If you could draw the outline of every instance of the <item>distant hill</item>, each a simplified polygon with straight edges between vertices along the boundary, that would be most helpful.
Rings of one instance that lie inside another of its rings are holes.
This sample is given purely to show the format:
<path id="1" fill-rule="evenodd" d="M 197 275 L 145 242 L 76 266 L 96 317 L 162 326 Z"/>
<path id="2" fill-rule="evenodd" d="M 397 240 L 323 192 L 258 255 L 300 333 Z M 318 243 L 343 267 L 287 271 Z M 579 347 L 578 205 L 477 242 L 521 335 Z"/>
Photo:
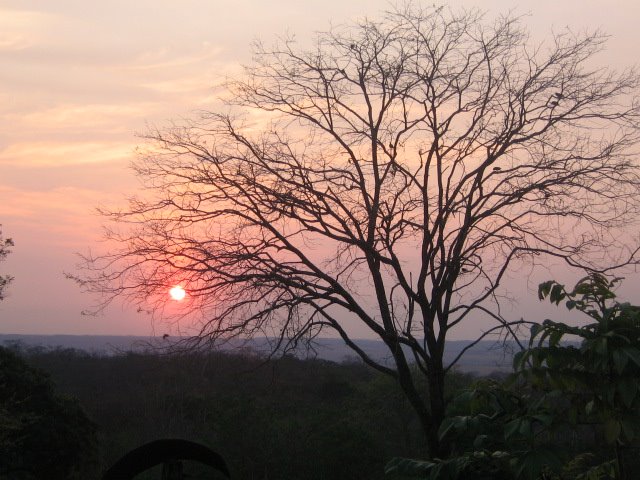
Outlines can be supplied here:
<path id="1" fill-rule="evenodd" d="M 102 355 L 110 355 L 130 351 L 142 351 L 155 348 L 169 347 L 181 339 L 174 337 L 115 336 L 85 335 L 34 335 L 0 334 L 0 345 L 8 346 L 16 343 L 31 347 L 56 348 L 56 347 L 71 348 Z M 494 372 L 505 372 L 511 370 L 511 361 L 514 349 L 514 344 L 501 345 L 493 341 L 482 341 L 468 350 L 456 365 L 459 370 L 484 375 Z M 315 340 L 314 351 L 300 349 L 292 353 L 301 358 L 314 357 L 336 362 L 348 361 L 357 357 L 340 339 L 321 338 Z M 264 354 L 270 350 L 270 344 L 267 338 L 257 338 L 242 342 L 229 342 L 220 346 L 220 350 L 242 349 Z M 381 341 L 361 339 L 356 342 L 367 354 L 378 361 L 390 361 L 390 355 Z M 448 364 L 465 348 L 470 345 L 471 341 L 448 341 L 444 359 Z"/>

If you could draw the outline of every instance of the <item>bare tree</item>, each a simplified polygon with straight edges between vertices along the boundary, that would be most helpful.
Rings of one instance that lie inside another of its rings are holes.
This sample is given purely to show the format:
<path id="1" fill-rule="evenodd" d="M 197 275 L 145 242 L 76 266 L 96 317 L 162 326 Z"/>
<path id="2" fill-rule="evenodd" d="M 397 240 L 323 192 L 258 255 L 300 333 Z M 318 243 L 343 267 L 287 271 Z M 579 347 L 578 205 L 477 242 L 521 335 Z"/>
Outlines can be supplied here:
<path id="1" fill-rule="evenodd" d="M 14 244 L 12 238 L 3 239 L 2 235 L 1 224 L 0 227 L 0 261 L 4 260 L 9 253 L 11 253 L 10 249 Z M 5 295 L 6 288 L 13 279 L 13 277 L 9 275 L 0 276 L 0 301 L 4 299 Z"/>
<path id="2" fill-rule="evenodd" d="M 479 11 L 456 12 L 412 5 L 387 13 L 380 19 L 318 34 L 314 48 L 305 51 L 287 38 L 271 49 L 257 43 L 253 62 L 242 79 L 228 83 L 229 113 L 206 113 L 191 124 L 149 132 L 150 148 L 133 167 L 149 188 L 146 196 L 132 199 L 127 211 L 105 213 L 126 227 L 109 233 L 118 242 L 110 253 L 87 259 L 90 272 L 82 281 L 88 290 L 103 293 L 105 304 L 119 295 L 161 309 L 168 287 L 179 283 L 188 289 L 192 308 L 205 313 L 198 337 L 202 340 L 266 334 L 289 346 L 331 329 L 365 362 L 396 379 L 422 421 L 431 455 L 443 452 L 436 433 L 444 415 L 445 340 L 454 327 L 482 316 L 495 320 L 497 329 L 515 325 L 500 314 L 500 288 L 508 271 L 547 255 L 564 261 L 571 267 L 601 270 L 608 264 L 635 261 L 618 232 L 637 216 L 640 179 L 635 161 L 639 137 L 638 75 L 633 69 L 617 73 L 592 65 L 606 38 L 600 33 L 552 35 L 544 44 L 532 46 L 518 18 L 502 17 L 488 22 Z M 349 326 L 361 323 L 387 346 L 393 362 L 384 364 L 370 357 L 353 341 Z"/>

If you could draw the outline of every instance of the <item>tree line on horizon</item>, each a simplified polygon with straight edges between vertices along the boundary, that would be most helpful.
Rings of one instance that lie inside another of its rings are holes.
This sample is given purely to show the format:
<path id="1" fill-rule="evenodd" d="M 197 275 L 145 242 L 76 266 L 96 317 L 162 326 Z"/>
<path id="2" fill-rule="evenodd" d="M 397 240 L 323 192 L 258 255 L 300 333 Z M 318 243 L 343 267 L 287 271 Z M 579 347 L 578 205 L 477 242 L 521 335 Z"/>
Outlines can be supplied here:
<path id="1" fill-rule="evenodd" d="M 63 473 L 49 472 L 52 479 L 99 478 L 113 463 L 130 450 L 158 438 L 183 438 L 207 445 L 223 457 L 231 470 L 233 479 L 330 479 L 336 474 L 345 479 L 384 478 L 384 462 L 400 455 L 419 455 L 423 437 L 411 408 L 392 382 L 359 362 L 337 363 L 319 360 L 302 360 L 291 356 L 269 360 L 249 352 L 186 352 L 170 354 L 151 351 L 104 356 L 71 349 L 22 347 L 17 343 L 12 349 L 28 366 L 24 371 L 38 370 L 42 382 L 54 384 L 63 405 L 73 397 L 80 408 L 71 419 L 60 418 L 71 429 L 77 427 L 82 446 L 67 438 L 66 430 L 54 433 L 57 426 L 34 422 L 32 427 L 19 432 L 25 443 L 15 445 L 25 453 L 24 461 L 32 465 L 42 462 L 44 472 L 49 458 L 70 469 Z M 4 403 L 18 387 L 6 385 L 7 362 L 0 358 L 0 382 L 5 393 L 0 405 L 10 411 L 19 406 Z M 7 451 L 1 440 L 11 433 L 0 420 L 0 464 L 8 466 L 7 455 L 21 456 Z M 6 473 L 0 465 L 0 479 L 41 479 L 37 474 Z M 50 415 L 50 411 L 40 405 L 27 413 L 36 417 Z M 460 374 L 451 381 L 466 384 L 471 376 Z M 155 469 L 140 478 L 157 479 L 161 473 Z M 67 456 L 77 464 L 63 460 L 66 449 L 79 450 Z M 381 421 L 385 428 L 371 428 Z M 52 442 L 44 450 L 41 441 Z M 192 473 L 204 473 L 196 468 Z"/>

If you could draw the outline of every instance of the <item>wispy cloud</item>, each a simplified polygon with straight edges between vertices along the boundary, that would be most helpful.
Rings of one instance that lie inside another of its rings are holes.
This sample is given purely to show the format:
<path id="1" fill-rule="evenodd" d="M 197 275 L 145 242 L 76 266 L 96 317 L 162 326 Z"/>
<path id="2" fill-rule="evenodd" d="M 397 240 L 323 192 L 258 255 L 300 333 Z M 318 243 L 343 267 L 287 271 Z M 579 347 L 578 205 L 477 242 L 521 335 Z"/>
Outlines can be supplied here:
<path id="1" fill-rule="evenodd" d="M 85 135 L 90 133 L 99 138 L 107 134 L 120 133 L 131 135 L 131 129 L 126 125 L 143 121 L 147 116 L 156 114 L 158 105 L 154 102 L 124 103 L 116 104 L 105 104 L 65 103 L 43 108 L 33 108 L 25 112 L 12 112 L 0 116 L 0 121 L 11 123 L 13 131 L 32 132 L 37 132 L 41 134 L 53 134 L 73 137 L 79 134 Z"/>
<path id="2" fill-rule="evenodd" d="M 88 164 L 115 161 L 132 156 L 132 145 L 128 143 L 117 143 L 111 142 L 105 143 L 93 141 L 60 143 L 52 142 L 37 142 L 11 144 L 0 152 L 0 165 L 10 165 L 31 168 L 58 166 L 65 166 L 77 164 Z"/>
<path id="3" fill-rule="evenodd" d="M 34 11 L 9 9 L 0 7 L 0 52 L 5 53 L 15 51 L 23 50 L 37 43 L 40 38 L 45 27 L 55 21 L 56 16 L 49 13 Z"/>

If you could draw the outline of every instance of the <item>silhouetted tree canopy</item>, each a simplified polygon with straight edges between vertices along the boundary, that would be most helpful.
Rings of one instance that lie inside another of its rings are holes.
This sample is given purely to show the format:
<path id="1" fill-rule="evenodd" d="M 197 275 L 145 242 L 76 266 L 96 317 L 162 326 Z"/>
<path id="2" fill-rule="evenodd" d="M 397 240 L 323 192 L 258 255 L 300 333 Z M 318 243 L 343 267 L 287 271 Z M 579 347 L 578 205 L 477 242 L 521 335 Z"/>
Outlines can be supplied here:
<path id="1" fill-rule="evenodd" d="M 79 280 L 87 290 L 103 294 L 104 304 L 123 296 L 147 309 L 163 310 L 169 288 L 180 283 L 189 292 L 189 311 L 202 313 L 199 340 L 265 334 L 284 345 L 307 341 L 323 332 L 335 332 L 368 364 L 395 378 L 421 419 L 432 455 L 442 451 L 437 434 L 445 409 L 444 376 L 450 366 L 442 363 L 446 339 L 454 328 L 483 316 L 494 321 L 497 329 L 510 329 L 519 323 L 500 315 L 501 288 L 509 272 L 551 257 L 573 267 L 597 270 L 634 261 L 634 248 L 622 233 L 638 214 L 639 77 L 634 69 L 615 72 L 596 66 L 593 59 L 606 41 L 601 33 L 574 34 L 569 30 L 550 35 L 542 45 L 533 44 L 519 19 L 508 15 L 490 19 L 476 11 L 458 11 L 407 4 L 380 17 L 318 34 L 313 47 L 305 50 L 288 37 L 271 47 L 256 43 L 254 60 L 241 78 L 228 82 L 228 112 L 210 112 L 188 124 L 147 133 L 148 147 L 133 167 L 148 189 L 124 210 L 103 212 L 122 226 L 111 230 L 112 251 L 86 259 L 89 273 Z M 387 344 L 392 363 L 380 363 L 371 358 L 352 341 L 352 325 L 359 324 Z"/>

